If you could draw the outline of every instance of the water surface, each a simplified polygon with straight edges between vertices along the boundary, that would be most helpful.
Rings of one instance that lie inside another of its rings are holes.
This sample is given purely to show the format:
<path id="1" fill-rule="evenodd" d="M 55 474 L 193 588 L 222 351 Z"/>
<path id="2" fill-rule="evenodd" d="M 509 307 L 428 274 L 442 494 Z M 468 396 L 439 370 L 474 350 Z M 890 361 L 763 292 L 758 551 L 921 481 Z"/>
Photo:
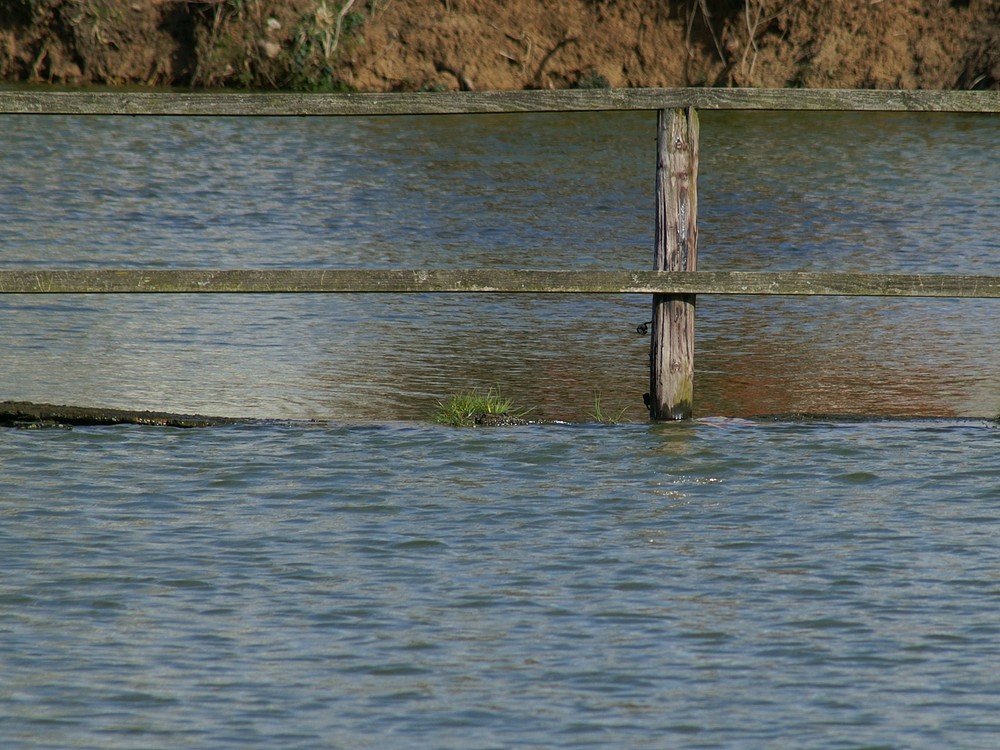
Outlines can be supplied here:
<path id="1" fill-rule="evenodd" d="M 0 585 L 0 735 L 11 748 L 495 747 L 803 747 L 990 748 L 1000 731 L 999 646 L 1000 550 L 998 524 L 1000 431 L 975 422 L 747 423 L 719 421 L 666 426 L 547 425 L 514 430 L 464 430 L 403 423 L 332 427 L 242 427 L 190 430 L 125 427 L 1 432 L 0 546 L 5 574 Z"/>
<path id="2" fill-rule="evenodd" d="M 321 119 L 43 117 L 7 116 L 0 152 L 0 263 L 9 267 L 420 267 L 649 268 L 651 260 L 655 115 L 648 113 Z M 423 419 L 438 400 L 461 389 L 499 387 L 547 419 L 587 419 L 596 399 L 630 419 L 645 420 L 641 396 L 648 388 L 648 342 L 633 331 L 650 313 L 646 297 L 359 296 L 2 298 L 0 394 L 7 398 L 282 418 Z M 998 274 L 996 207 L 1000 202 L 1000 132 L 992 116 L 849 113 L 704 113 L 702 119 L 700 268 L 704 270 L 789 270 Z M 1000 411 L 996 301 L 950 300 L 731 298 L 701 296 L 697 319 L 696 410 L 702 416 L 808 412 L 906 416 L 987 417 Z M 948 166 L 928 180 L 928 160 Z"/>
<path id="3" fill-rule="evenodd" d="M 649 426 L 640 398 L 647 387 L 648 343 L 634 328 L 649 317 L 649 299 L 627 297 L 157 296 L 0 297 L 0 398 L 263 417 L 277 421 L 211 429 L 116 427 L 0 431 L 0 746 L 16 749 L 331 748 L 991 748 L 999 735 L 1000 431 L 987 418 L 1000 412 L 996 301 L 698 298 L 696 422 Z M 655 117 L 628 113 L 378 119 L 4 118 L 0 152 L 0 263 L 5 267 L 389 267 L 650 268 Z M 998 273 L 999 131 L 991 116 L 702 113 L 701 269 Z M 471 387 L 499 387 L 538 417 L 576 422 L 469 431 L 426 422 L 437 400 Z M 600 426 L 589 419 L 596 400 L 633 423 Z M 796 412 L 862 414 L 862 419 L 798 419 Z"/>

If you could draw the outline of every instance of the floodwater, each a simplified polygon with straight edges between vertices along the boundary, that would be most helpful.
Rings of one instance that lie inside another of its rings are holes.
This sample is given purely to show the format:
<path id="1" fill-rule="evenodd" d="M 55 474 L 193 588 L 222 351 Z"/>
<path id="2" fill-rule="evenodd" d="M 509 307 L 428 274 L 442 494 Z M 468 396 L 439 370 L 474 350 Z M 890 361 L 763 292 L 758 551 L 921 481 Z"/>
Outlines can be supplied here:
<path id="1" fill-rule="evenodd" d="M 456 116 L 369 119 L 109 118 L 6 116 L 0 152 L 0 263 L 6 267 L 344 268 L 367 267 L 651 268 L 652 258 L 655 113 Z M 588 420 L 598 397 L 604 409 L 644 422 L 649 343 L 634 330 L 651 315 L 648 297 L 360 296 L 311 297 L 2 297 L 0 398 L 270 418 L 424 419 L 440 399 L 462 389 L 498 387 L 542 419 Z M 994 116 L 704 112 L 702 118 L 699 267 L 703 270 L 788 270 L 1000 274 L 997 215 L 1000 204 L 1000 129 Z M 701 417 L 804 413 L 950 417 L 995 416 L 1000 409 L 1000 347 L 996 347 L 996 300 L 700 297 L 697 316 L 695 407 Z"/>
<path id="2" fill-rule="evenodd" d="M 270 418 L 275 422 L 208 429 L 117 427 L 0 431 L 0 740 L 2 748 L 619 748 L 993 748 L 1000 733 L 1000 429 L 1000 359 L 996 301 L 698 298 L 696 422 L 648 425 L 642 406 L 649 343 L 634 328 L 648 318 L 649 299 L 628 297 L 314 296 L 0 297 L 0 398 Z M 4 267 L 378 267 L 649 268 L 655 115 L 625 114 L 356 119 L 0 118 L 0 264 Z M 1000 129 L 994 116 L 702 113 L 700 268 L 707 270 L 811 270 L 1000 274 L 996 208 L 1000 203 Z M 549 422 L 513 429 L 449 429 L 425 421 L 438 399 L 472 387 L 496 387 Z M 627 423 L 603 426 L 590 419 L 597 399 Z"/>

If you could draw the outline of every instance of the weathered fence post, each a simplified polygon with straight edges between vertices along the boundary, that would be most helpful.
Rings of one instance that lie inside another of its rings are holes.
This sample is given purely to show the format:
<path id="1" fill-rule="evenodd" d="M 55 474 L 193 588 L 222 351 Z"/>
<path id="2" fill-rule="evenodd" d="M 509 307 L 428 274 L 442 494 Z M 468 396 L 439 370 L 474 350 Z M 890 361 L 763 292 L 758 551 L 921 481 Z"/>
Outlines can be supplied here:
<path id="1" fill-rule="evenodd" d="M 671 271 L 695 271 L 697 259 L 697 188 L 699 121 L 695 108 L 660 110 L 658 116 L 654 269 Z M 678 420 L 691 418 L 693 405 L 695 295 L 668 295 L 654 294 L 653 299 L 650 363 L 650 413 L 653 420 Z"/>

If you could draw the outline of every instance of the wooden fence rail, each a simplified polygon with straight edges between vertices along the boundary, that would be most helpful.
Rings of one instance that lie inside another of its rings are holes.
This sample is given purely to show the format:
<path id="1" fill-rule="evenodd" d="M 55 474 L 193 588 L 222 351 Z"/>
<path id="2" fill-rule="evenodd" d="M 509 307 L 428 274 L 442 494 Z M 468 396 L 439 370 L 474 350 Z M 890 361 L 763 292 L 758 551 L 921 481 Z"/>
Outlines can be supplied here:
<path id="1" fill-rule="evenodd" d="M 698 109 L 1000 113 L 1000 91 L 922 91 L 686 88 L 656 89 L 359 94 L 211 93 L 0 91 L 0 115 L 221 116 L 351 116 L 653 110 L 658 111 L 653 271 L 569 271 L 485 269 L 129 270 L 0 269 L 0 294 L 258 293 L 516 293 L 651 294 L 653 298 L 649 406 L 652 419 L 685 419 L 692 415 L 695 299 L 698 294 L 948 297 L 1000 298 L 1000 277 L 914 274 L 697 272 L 697 189 L 699 138 Z"/>
<path id="2" fill-rule="evenodd" d="M 1000 298 L 1000 277 L 967 275 L 790 272 L 736 272 L 613 270 L 399 269 L 321 269 L 145 270 L 121 269 L 59 270 L 0 270 L 0 294 L 185 294 L 398 293 L 607 294 L 919 297 L 932 298 Z"/>
<path id="3" fill-rule="evenodd" d="M 0 90 L 0 114 L 29 114 L 185 116 L 357 116 L 394 115 L 661 110 L 679 108 L 745 110 L 779 110 L 1000 113 L 1000 91 L 981 91 L 689 88 L 655 89 L 627 89 L 357 94 L 116 92 L 57 92 L 33 90 Z"/>

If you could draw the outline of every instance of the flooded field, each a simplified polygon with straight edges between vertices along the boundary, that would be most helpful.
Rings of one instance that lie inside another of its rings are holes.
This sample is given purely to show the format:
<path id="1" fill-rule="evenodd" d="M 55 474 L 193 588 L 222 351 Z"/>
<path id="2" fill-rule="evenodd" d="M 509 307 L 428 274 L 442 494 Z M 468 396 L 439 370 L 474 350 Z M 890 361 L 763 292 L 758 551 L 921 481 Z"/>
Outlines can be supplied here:
<path id="1" fill-rule="evenodd" d="M 648 298 L 281 296 L 0 297 L 0 398 L 269 418 L 275 423 L 185 430 L 134 426 L 0 430 L 0 737 L 5 748 L 258 748 L 903 747 L 993 748 L 1000 730 L 997 603 L 1000 593 L 1000 429 L 1000 356 L 996 300 L 698 299 L 696 422 L 648 425 L 640 396 L 647 389 L 648 343 L 634 328 L 648 317 Z M 4 267 L 650 267 L 655 116 L 627 114 L 305 120 L 5 117 L 0 150 L 0 264 Z M 989 116 L 702 114 L 701 269 L 1000 273 L 995 206 L 1000 205 L 1000 130 Z M 437 401 L 463 389 L 496 387 L 551 423 L 507 429 L 455 429 L 427 421 Z M 612 426 L 593 422 L 595 399 L 626 421 Z M 927 179 L 927 153 L 951 169 Z"/>

